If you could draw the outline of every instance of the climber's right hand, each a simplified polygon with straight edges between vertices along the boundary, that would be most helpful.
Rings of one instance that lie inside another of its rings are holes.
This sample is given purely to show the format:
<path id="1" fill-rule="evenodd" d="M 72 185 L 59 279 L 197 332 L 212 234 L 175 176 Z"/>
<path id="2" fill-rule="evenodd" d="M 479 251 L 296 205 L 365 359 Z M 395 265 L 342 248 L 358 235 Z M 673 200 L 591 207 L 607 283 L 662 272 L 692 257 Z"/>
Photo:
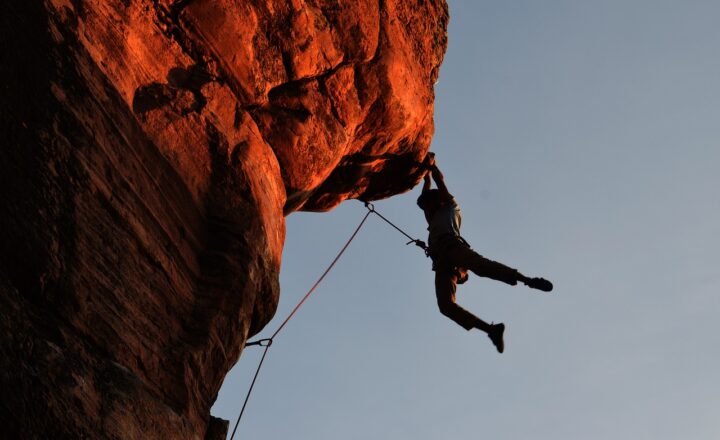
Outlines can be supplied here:
<path id="1" fill-rule="evenodd" d="M 435 154 L 429 151 L 421 165 L 423 169 L 430 170 L 435 166 Z"/>

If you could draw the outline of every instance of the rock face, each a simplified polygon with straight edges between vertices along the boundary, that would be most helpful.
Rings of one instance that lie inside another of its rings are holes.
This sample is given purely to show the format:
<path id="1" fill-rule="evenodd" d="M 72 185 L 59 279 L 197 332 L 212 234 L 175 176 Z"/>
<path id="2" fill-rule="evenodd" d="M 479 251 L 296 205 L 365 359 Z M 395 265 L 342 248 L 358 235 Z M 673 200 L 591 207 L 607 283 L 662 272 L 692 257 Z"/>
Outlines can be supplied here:
<path id="1" fill-rule="evenodd" d="M 0 390 L 0 422 L 8 438 L 202 439 L 223 437 L 225 425 L 208 414 L 225 374 L 237 360 L 246 339 L 261 330 L 276 310 L 285 216 L 296 210 L 328 210 L 348 198 L 378 199 L 411 189 L 419 180 L 418 162 L 426 155 L 433 131 L 433 87 L 446 45 L 447 8 L 444 0 L 46 0 L 5 4 L 1 19 L 0 112 L 3 139 L 0 160 Z"/>

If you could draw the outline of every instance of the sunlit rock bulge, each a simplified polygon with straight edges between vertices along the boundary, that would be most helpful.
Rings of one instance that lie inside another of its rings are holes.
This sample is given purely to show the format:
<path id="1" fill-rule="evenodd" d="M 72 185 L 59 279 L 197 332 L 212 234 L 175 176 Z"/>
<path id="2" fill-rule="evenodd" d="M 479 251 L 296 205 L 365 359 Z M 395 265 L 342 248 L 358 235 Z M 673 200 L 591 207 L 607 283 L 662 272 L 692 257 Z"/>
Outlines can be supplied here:
<path id="1" fill-rule="evenodd" d="M 2 152 L 0 189 L 3 202 L 0 286 L 0 385 L 3 390 L 0 417 L 6 433 L 24 438 L 197 438 L 222 436 L 224 426 L 208 413 L 227 370 L 236 362 L 246 338 L 258 332 L 274 314 L 279 294 L 278 280 L 284 236 L 284 216 L 295 210 L 327 210 L 349 198 L 373 200 L 408 190 L 419 181 L 418 163 L 427 153 L 433 130 L 433 87 L 446 45 L 447 8 L 443 0 L 375 1 L 86 0 L 46 0 L 42 2 L 10 2 L 2 16 Z"/>

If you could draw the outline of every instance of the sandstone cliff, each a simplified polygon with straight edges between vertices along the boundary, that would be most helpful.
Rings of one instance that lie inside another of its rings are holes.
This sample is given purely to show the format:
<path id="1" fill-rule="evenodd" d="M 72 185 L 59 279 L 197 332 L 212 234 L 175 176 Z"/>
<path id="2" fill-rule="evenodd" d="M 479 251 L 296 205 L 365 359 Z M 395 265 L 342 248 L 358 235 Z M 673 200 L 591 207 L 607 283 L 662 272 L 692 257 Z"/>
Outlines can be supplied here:
<path id="1" fill-rule="evenodd" d="M 295 210 L 327 210 L 348 198 L 379 199 L 407 190 L 418 182 L 417 162 L 426 154 L 433 130 L 433 87 L 446 45 L 447 8 L 443 0 L 246 0 L 47 0 L 36 2 L 13 1 L 3 7 L 0 66 L 2 147 L 0 159 L 0 390 L 0 424 L 8 438 L 132 438 L 199 439 L 222 435 L 223 425 L 208 413 L 227 371 L 237 360 L 246 339 L 261 330 L 275 312 L 279 293 L 278 279 L 284 235 L 284 216 Z"/>

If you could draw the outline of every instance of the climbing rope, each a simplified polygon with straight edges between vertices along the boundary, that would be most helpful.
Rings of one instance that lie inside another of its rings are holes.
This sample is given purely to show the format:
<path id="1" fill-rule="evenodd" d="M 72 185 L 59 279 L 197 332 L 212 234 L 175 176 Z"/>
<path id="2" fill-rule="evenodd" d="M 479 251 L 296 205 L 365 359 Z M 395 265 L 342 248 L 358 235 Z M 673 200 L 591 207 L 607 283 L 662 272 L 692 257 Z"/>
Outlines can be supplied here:
<path id="1" fill-rule="evenodd" d="M 370 215 L 374 213 L 410 240 L 407 244 L 413 243 L 427 252 L 427 247 L 423 241 L 416 239 L 412 237 L 381 214 L 375 210 L 374 205 L 368 202 L 363 202 L 368 211 L 350 237 L 326 269 L 309 290 L 302 298 L 290 313 L 270 337 L 246 343 L 244 347 L 256 346 L 260 346 L 264 347 L 263 353 L 260 360 L 243 403 L 242 407 L 229 440 L 233 440 L 241 419 L 243 415 L 257 379 L 269 349 L 272 345 L 275 338 L 276 337 L 329 273 L 357 235 Z"/>
<path id="2" fill-rule="evenodd" d="M 364 202 L 365 206 L 368 210 L 370 212 L 375 214 L 383 220 L 410 240 L 406 245 L 413 244 L 423 249 L 427 255 L 428 248 L 426 244 L 422 240 L 416 239 L 411 236 L 404 231 L 389 220 L 384 216 L 375 210 L 374 205 L 368 202 Z"/>
<path id="3" fill-rule="evenodd" d="M 372 212 L 369 210 L 365 215 L 360 223 L 347 241 L 327 268 L 286 318 L 269 338 L 259 340 L 247 343 L 245 346 L 263 346 L 264 350 L 247 394 L 231 435 L 230 440 L 233 440 L 235 434 L 243 414 L 268 351 L 275 338 L 281 331 L 315 290 L 334 266 L 357 235 Z"/>

